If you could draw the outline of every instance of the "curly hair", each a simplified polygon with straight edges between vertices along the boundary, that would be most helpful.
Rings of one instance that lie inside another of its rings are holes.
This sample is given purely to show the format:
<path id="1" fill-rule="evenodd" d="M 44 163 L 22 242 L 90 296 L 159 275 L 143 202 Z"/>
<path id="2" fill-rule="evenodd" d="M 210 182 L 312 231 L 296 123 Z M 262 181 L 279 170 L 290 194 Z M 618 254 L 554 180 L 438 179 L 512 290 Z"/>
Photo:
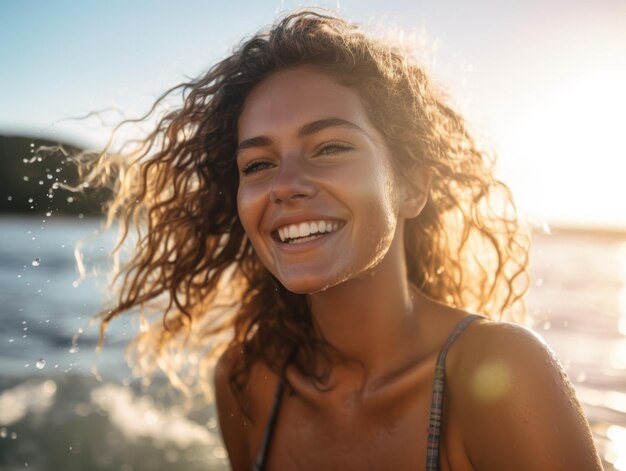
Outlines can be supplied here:
<path id="1" fill-rule="evenodd" d="M 243 41 L 233 52 L 202 76 L 171 89 L 159 98 L 151 112 L 166 98 L 182 91 L 183 105 L 166 113 L 133 152 L 112 154 L 106 150 L 85 170 L 84 178 L 90 186 L 110 185 L 115 197 L 107 204 L 108 225 L 119 220 L 121 231 L 118 254 L 132 227 L 138 236 L 132 255 L 117 269 L 117 303 L 101 315 L 100 348 L 109 321 L 126 312 L 140 312 L 141 330 L 132 345 L 143 374 L 161 368 L 182 391 L 194 380 L 207 387 L 206 368 L 198 366 L 230 346 L 242 352 L 240 364 L 231 378 L 231 386 L 241 388 L 254 362 L 262 361 L 278 373 L 294 350 L 298 350 L 296 366 L 311 378 L 322 379 L 315 362 L 321 351 L 328 360 L 329 345 L 313 336 L 313 323 L 305 295 L 290 293 L 270 274 L 257 257 L 238 218 L 236 199 L 239 175 L 234 157 L 237 144 L 237 120 L 251 90 L 277 71 L 307 65 L 327 74 L 357 93 L 372 124 L 383 135 L 393 157 L 392 169 L 411 186 L 415 169 L 429 173 L 431 180 L 427 204 L 419 216 L 405 223 L 405 249 L 409 280 L 427 295 L 443 303 L 500 319 L 504 316 L 520 319 L 524 312 L 523 296 L 528 288 L 529 235 L 517 213 L 509 188 L 494 177 L 494 157 L 479 148 L 462 117 L 452 109 L 411 55 L 382 40 L 369 37 L 356 26 L 336 16 L 305 9 L 283 17 L 268 30 Z M 183 364 L 191 368 L 188 378 L 183 378 Z M 157 316 L 158 321 L 149 323 L 145 315 Z"/>

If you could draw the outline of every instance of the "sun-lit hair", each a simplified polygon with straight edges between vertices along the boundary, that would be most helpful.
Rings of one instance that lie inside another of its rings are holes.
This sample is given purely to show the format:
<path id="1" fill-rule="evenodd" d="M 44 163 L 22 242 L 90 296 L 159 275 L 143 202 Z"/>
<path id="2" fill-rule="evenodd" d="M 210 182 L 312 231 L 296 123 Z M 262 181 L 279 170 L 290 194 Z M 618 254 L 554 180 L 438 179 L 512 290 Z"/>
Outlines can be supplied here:
<path id="1" fill-rule="evenodd" d="M 112 185 L 115 197 L 107 206 L 109 224 L 119 220 L 122 242 L 133 227 L 138 233 L 136 248 L 117 271 L 118 303 L 102 314 L 102 336 L 110 320 L 129 311 L 142 319 L 141 330 L 132 345 L 136 363 L 145 374 L 161 368 L 176 386 L 184 390 L 194 378 L 203 387 L 210 383 L 205 362 L 228 345 L 243 353 L 230 383 L 240 387 L 254 362 L 262 360 L 277 373 L 297 348 L 294 363 L 302 372 L 321 381 L 323 374 L 314 359 L 328 357 L 328 345 L 313 336 L 313 322 L 304 296 L 287 291 L 260 262 L 238 218 L 236 202 L 239 175 L 234 156 L 238 140 L 236 123 L 251 90 L 276 71 L 306 65 L 326 73 L 358 94 L 371 123 L 386 138 L 396 176 L 413 185 L 419 172 L 432 177 L 427 203 L 420 216 L 405 223 L 405 249 L 410 281 L 426 294 L 443 303 L 490 316 L 519 319 L 524 311 L 523 296 L 528 287 L 528 235 L 518 216 L 508 187 L 494 177 L 494 158 L 478 148 L 462 117 L 452 109 L 409 53 L 365 34 L 358 27 L 334 16 L 305 9 L 284 17 L 268 30 L 248 38 L 202 76 L 168 91 L 157 103 L 182 91 L 183 104 L 165 114 L 130 156 L 103 152 L 95 165 L 86 169 L 85 178 L 90 186 Z"/>

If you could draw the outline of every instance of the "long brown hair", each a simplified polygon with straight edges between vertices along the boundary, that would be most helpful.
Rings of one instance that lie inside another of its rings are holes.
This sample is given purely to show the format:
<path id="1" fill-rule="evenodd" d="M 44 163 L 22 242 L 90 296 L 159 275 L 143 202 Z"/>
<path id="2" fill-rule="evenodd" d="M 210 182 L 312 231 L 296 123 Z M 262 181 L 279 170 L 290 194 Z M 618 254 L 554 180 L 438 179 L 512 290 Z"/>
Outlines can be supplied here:
<path id="1" fill-rule="evenodd" d="M 122 244 L 132 227 L 139 233 L 132 255 L 117 271 L 118 303 L 101 315 L 101 342 L 109 322 L 123 313 L 139 311 L 143 326 L 132 345 L 137 363 L 145 374 L 161 368 L 179 388 L 186 389 L 191 381 L 202 387 L 210 383 L 205 362 L 228 344 L 242 351 L 242 359 L 232 378 L 232 384 L 242 386 L 253 362 L 263 361 L 277 373 L 293 350 L 298 349 L 296 365 L 304 373 L 321 380 L 314 359 L 329 346 L 312 335 L 312 321 L 305 296 L 288 292 L 260 263 L 238 219 L 236 200 L 238 173 L 234 158 L 237 141 L 237 119 L 251 90 L 276 71 L 307 64 L 327 73 L 359 94 L 370 120 L 386 139 L 397 175 L 412 184 L 410 176 L 417 170 L 428 172 L 431 177 L 430 195 L 422 214 L 406 223 L 405 244 L 409 280 L 426 294 L 443 303 L 495 317 L 523 315 L 523 295 L 528 287 L 528 235 L 519 219 L 508 187 L 494 177 L 494 158 L 478 148 L 464 121 L 432 84 L 423 69 L 405 53 L 383 41 L 370 38 L 357 27 L 335 16 L 305 9 L 285 16 L 267 31 L 250 37 L 202 76 L 170 90 L 157 101 L 182 91 L 183 105 L 166 113 L 131 154 L 102 152 L 93 164 L 85 168 L 84 179 L 90 186 L 111 185 L 115 195 L 108 205 L 108 224 L 119 220 Z"/>

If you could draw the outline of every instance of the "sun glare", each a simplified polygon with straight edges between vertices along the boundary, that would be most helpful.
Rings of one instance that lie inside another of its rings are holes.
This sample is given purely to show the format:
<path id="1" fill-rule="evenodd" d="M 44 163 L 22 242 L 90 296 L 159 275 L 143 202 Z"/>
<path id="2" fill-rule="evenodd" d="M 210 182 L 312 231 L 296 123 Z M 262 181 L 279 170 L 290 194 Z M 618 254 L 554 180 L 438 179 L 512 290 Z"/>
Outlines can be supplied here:
<path id="1" fill-rule="evenodd" d="M 533 215 L 547 218 L 551 221 L 604 224 L 626 227 L 626 213 L 622 204 L 626 199 L 626 186 L 622 183 L 626 170 L 626 153 L 622 144 L 626 104 L 626 70 L 589 71 L 568 83 L 562 83 L 541 99 L 519 121 L 511 120 L 513 128 L 503 137 L 502 154 L 507 160 L 507 171 L 510 175 L 511 185 L 518 196 L 521 207 Z"/>

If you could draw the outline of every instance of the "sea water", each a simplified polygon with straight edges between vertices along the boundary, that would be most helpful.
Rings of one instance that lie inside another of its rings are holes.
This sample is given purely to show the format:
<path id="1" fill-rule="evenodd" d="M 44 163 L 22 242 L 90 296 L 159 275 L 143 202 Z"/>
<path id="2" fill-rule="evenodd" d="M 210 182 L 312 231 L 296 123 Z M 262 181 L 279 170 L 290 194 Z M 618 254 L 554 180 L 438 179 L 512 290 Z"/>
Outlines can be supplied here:
<path id="1" fill-rule="evenodd" d="M 94 355 L 99 332 L 97 324 L 89 325 L 89 318 L 100 309 L 107 297 L 104 276 L 89 276 L 81 282 L 74 256 L 75 242 L 91 235 L 99 226 L 99 221 L 62 218 L 4 218 L 0 218 L 0 469 L 71 470 L 100 469 L 143 470 L 166 470 L 227 469 L 225 451 L 219 437 L 213 403 L 186 413 L 168 395 L 166 382 L 158 376 L 147 390 L 131 374 L 124 360 L 124 348 L 137 329 L 120 318 L 111 323 L 102 356 Z M 568 231 L 535 236 L 531 267 L 532 285 L 527 302 L 534 329 L 552 346 L 573 382 L 607 470 L 626 469 L 626 235 Z M 85 244 L 87 271 L 106 271 L 113 237 L 105 234 Z"/>

